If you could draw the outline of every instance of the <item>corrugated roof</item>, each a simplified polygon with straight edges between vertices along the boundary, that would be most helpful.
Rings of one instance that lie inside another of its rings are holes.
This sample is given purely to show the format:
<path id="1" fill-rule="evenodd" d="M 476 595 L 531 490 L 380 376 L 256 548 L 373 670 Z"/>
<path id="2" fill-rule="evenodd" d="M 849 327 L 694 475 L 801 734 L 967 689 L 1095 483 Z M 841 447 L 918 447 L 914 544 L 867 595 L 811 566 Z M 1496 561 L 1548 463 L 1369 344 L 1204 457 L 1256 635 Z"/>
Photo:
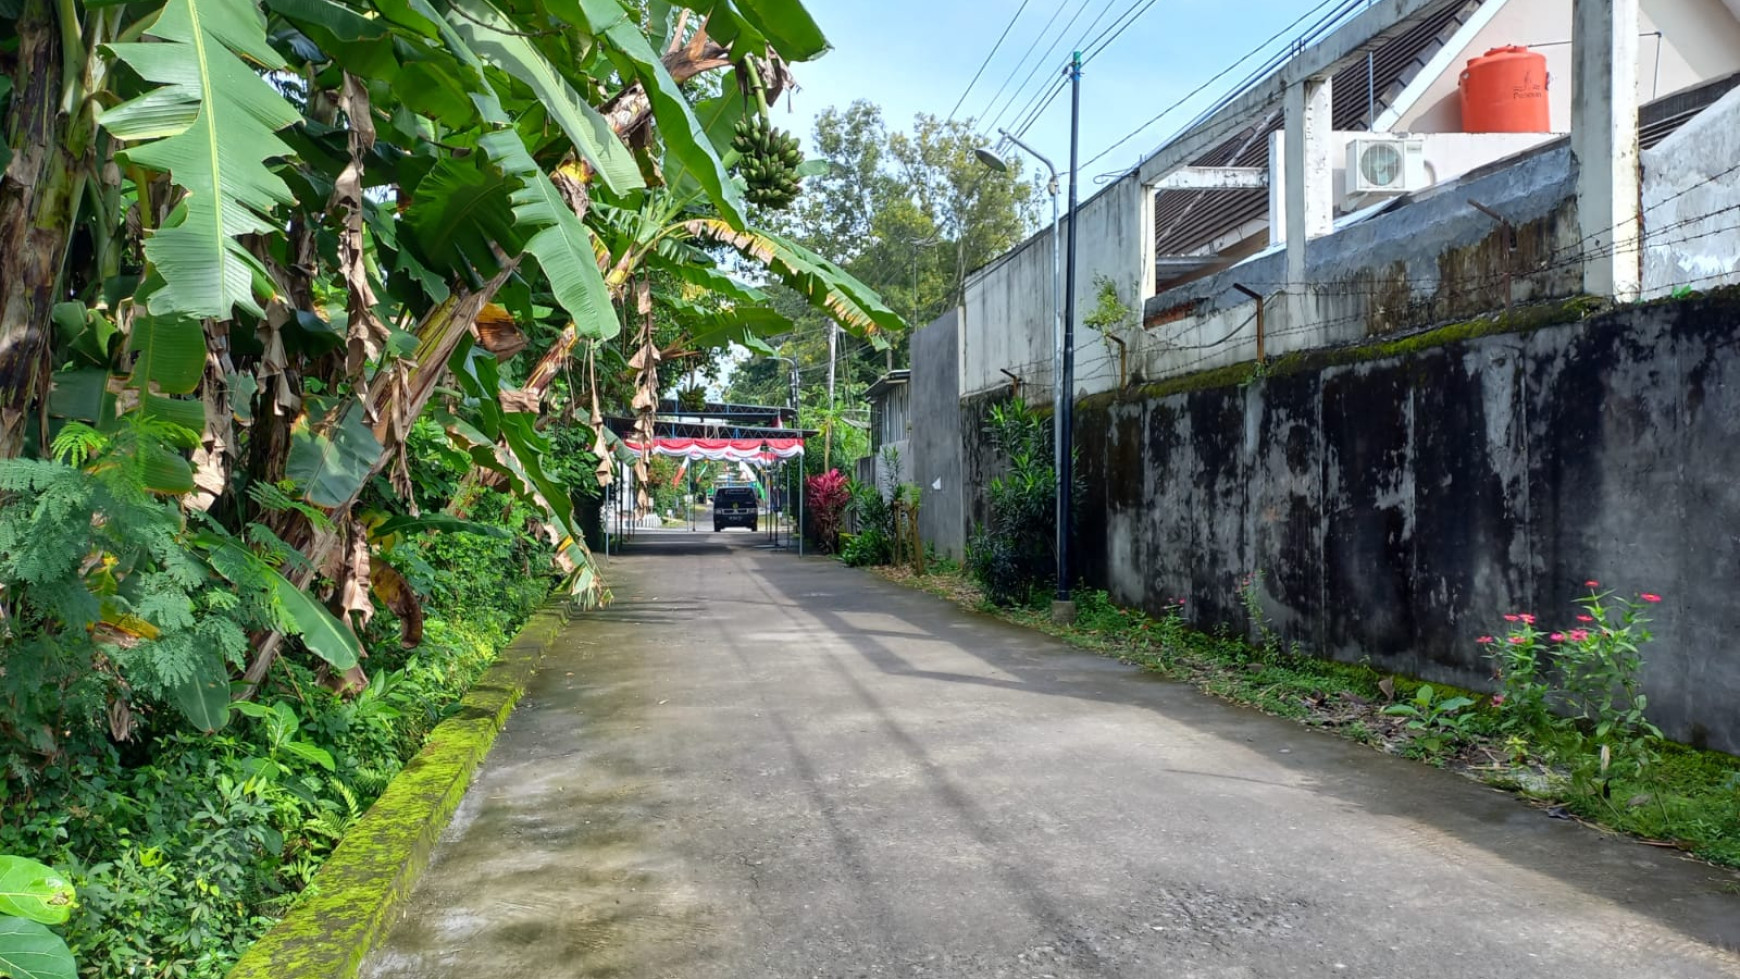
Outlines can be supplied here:
<path id="1" fill-rule="evenodd" d="M 1656 146 L 1688 121 L 1733 89 L 1740 86 L 1740 73 L 1734 73 L 1662 97 L 1639 107 L 1639 136 L 1641 147 L 1647 149 Z"/>
<path id="2" fill-rule="evenodd" d="M 1484 0 L 1471 0 L 1428 18 L 1372 51 L 1368 84 L 1368 61 L 1360 59 L 1332 76 L 1332 120 L 1336 130 L 1366 129 L 1370 116 L 1382 112 L 1418 74 L 1423 67 L 1481 5 Z M 1205 250 L 1217 239 L 1252 221 L 1267 218 L 1268 190 L 1257 189 L 1234 190 L 1174 190 L 1157 192 L 1155 202 L 1156 256 L 1191 254 Z M 1198 166 L 1269 166 L 1269 135 L 1284 128 L 1284 114 L 1274 109 L 1191 163 Z"/>

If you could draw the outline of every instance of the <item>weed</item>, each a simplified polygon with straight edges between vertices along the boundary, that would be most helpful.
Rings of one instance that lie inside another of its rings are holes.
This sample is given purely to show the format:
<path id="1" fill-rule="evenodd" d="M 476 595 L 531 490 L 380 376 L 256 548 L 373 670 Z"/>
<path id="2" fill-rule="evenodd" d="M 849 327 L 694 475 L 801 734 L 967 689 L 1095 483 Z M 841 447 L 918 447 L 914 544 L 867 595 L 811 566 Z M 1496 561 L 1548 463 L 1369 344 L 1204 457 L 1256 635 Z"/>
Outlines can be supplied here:
<path id="1" fill-rule="evenodd" d="M 1416 733 L 1414 742 L 1427 757 L 1437 757 L 1466 741 L 1474 731 L 1478 720 L 1476 715 L 1467 709 L 1475 704 L 1474 698 L 1460 695 L 1441 696 L 1431 684 L 1421 684 L 1411 700 L 1384 708 L 1383 714 L 1407 718 L 1405 728 Z"/>
<path id="2" fill-rule="evenodd" d="M 1255 647 L 1264 661 L 1272 662 L 1281 657 L 1281 645 L 1280 638 L 1270 625 L 1262 605 L 1262 594 L 1265 575 L 1264 570 L 1258 569 L 1246 575 L 1242 581 L 1239 592 L 1240 601 L 1256 638 Z"/>

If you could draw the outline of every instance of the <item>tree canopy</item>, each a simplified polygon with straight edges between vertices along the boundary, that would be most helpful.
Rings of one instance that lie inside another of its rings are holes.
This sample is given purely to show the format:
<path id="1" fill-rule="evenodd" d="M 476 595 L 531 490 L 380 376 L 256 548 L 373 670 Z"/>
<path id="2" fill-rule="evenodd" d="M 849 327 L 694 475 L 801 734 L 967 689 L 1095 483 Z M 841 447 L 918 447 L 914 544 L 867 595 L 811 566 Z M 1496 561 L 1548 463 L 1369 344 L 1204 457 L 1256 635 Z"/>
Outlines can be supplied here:
<path id="1" fill-rule="evenodd" d="M 844 270 L 876 291 L 916 329 L 956 304 L 966 275 L 1019 242 L 1036 226 L 1039 192 L 1014 159 L 1007 174 L 987 169 L 973 154 L 981 143 L 970 120 L 946 121 L 921 113 L 908 131 L 890 129 L 878 105 L 860 99 L 842 109 L 828 108 L 817 117 L 811 139 L 816 168 L 797 204 L 771 221 L 782 233 L 820 253 L 833 256 Z M 769 289 L 775 307 L 790 319 L 795 329 L 780 340 L 780 353 L 797 361 L 804 388 L 826 383 L 828 318 L 776 286 Z M 848 336 L 841 339 L 836 388 L 856 393 L 893 364 L 907 366 L 906 350 L 897 342 L 892 354 Z M 741 365 L 732 374 L 731 393 L 736 400 L 785 403 L 788 365 L 766 359 Z"/>

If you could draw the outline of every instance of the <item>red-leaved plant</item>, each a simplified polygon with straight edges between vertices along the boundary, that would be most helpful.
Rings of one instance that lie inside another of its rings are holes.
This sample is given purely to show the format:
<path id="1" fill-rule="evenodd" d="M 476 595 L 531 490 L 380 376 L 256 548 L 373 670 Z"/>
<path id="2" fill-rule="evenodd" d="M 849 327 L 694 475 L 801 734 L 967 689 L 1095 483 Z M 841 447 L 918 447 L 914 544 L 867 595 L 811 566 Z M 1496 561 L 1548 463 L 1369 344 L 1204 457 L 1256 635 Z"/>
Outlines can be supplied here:
<path id="1" fill-rule="evenodd" d="M 838 548 L 838 538 L 845 511 L 850 499 L 848 480 L 838 469 L 831 469 L 826 472 L 807 478 L 805 501 L 809 518 L 811 539 L 822 553 L 835 553 Z"/>

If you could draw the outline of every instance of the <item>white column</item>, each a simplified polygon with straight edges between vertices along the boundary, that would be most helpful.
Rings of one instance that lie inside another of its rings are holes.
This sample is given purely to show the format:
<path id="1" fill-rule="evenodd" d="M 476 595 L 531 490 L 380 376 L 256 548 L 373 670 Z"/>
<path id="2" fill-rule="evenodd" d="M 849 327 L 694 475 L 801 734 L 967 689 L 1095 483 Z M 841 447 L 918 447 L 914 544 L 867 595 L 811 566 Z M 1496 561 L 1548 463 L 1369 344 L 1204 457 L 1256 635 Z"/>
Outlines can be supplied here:
<path id="1" fill-rule="evenodd" d="M 1271 246 L 1284 244 L 1287 240 L 1287 225 L 1288 193 L 1286 135 L 1283 130 L 1269 134 L 1270 185 L 1269 190 L 1269 242 Z"/>
<path id="2" fill-rule="evenodd" d="M 1289 290 L 1295 290 L 1306 278 L 1306 246 L 1309 239 L 1330 233 L 1333 229 L 1333 194 L 1330 152 L 1332 123 L 1331 83 L 1327 77 L 1306 79 L 1288 88 L 1285 98 L 1284 180 Z"/>
<path id="3" fill-rule="evenodd" d="M 1572 151 L 1579 167 L 1577 191 L 1580 239 L 1584 250 L 1583 274 L 1584 292 L 1628 302 L 1637 299 L 1641 288 L 1640 154 L 1638 138 L 1637 78 L 1639 17 L 1637 0 L 1572 0 L 1572 44 L 1573 66 Z"/>

